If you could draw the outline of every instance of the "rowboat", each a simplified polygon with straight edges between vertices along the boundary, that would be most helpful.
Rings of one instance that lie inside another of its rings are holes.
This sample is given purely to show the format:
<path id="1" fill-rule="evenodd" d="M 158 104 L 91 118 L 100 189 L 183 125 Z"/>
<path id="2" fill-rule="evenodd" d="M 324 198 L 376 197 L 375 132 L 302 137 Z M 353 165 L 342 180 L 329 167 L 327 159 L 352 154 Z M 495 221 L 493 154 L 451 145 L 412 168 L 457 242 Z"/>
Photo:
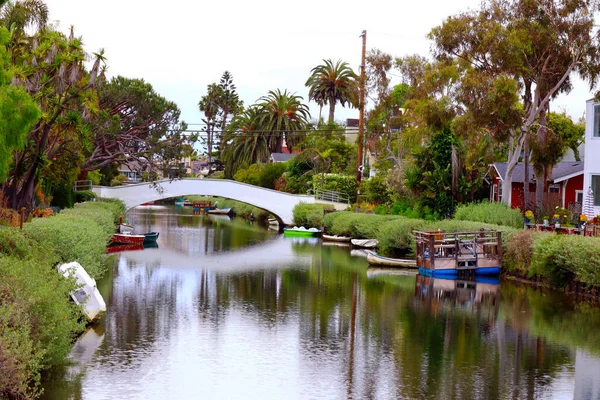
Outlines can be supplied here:
<path id="1" fill-rule="evenodd" d="M 214 208 L 216 209 L 210 209 L 206 212 L 209 214 L 224 215 L 231 215 L 233 211 L 233 209 L 231 208 L 224 208 L 220 209 Z"/>
<path id="2" fill-rule="evenodd" d="M 352 237 L 344 236 L 332 235 L 322 234 L 322 237 L 323 241 L 337 242 L 346 243 L 350 242 L 351 238 Z"/>
<path id="3" fill-rule="evenodd" d="M 110 243 L 128 244 L 143 244 L 145 237 L 144 235 L 123 234 L 119 233 L 114 233 L 110 241 Z"/>
<path id="4" fill-rule="evenodd" d="M 376 239 L 351 239 L 351 241 L 352 245 L 356 247 L 369 248 L 375 248 L 378 244 L 378 240 Z"/>
<path id="5" fill-rule="evenodd" d="M 392 267 L 413 268 L 417 268 L 416 260 L 390 258 L 379 255 L 373 252 L 368 252 L 367 259 L 368 263 L 371 265 L 383 266 Z"/>
<path id="6" fill-rule="evenodd" d="M 143 243 L 145 244 L 149 243 L 156 242 L 159 236 L 159 232 L 149 232 L 143 234 L 144 238 Z"/>
<path id="7" fill-rule="evenodd" d="M 292 228 L 284 228 L 284 236 L 298 236 L 311 237 L 320 236 L 322 231 L 316 228 L 311 228 L 307 229 L 303 227 L 299 227 L 295 226 Z"/>
<path id="8" fill-rule="evenodd" d="M 67 278 L 74 277 L 79 287 L 75 291 L 71 292 L 71 296 L 77 305 L 81 307 L 83 313 L 89 322 L 96 320 L 106 311 L 106 304 L 98 290 L 94 279 L 90 277 L 83 267 L 78 262 L 71 262 L 59 266 L 57 271 Z"/>

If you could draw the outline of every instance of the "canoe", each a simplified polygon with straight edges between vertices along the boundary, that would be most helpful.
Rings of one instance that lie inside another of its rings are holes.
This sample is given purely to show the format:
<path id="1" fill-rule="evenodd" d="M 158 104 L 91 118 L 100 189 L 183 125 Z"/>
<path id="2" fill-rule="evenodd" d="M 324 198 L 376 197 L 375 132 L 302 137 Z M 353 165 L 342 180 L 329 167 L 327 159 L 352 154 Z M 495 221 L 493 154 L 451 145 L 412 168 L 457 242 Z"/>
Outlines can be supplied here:
<path id="1" fill-rule="evenodd" d="M 321 234 L 321 230 L 315 228 L 311 228 L 307 229 L 303 227 L 299 227 L 295 226 L 292 228 L 284 228 L 284 236 L 298 236 L 311 237 L 320 236 Z"/>
<path id="2" fill-rule="evenodd" d="M 368 252 L 367 258 L 368 264 L 373 265 L 391 267 L 413 268 L 417 268 L 416 260 L 390 258 L 379 255 L 373 252 Z"/>
<path id="3" fill-rule="evenodd" d="M 365 248 L 373 248 L 377 246 L 378 244 L 378 240 L 376 239 L 351 239 L 351 242 L 353 246 Z"/>
<path id="4" fill-rule="evenodd" d="M 351 238 L 352 237 L 344 236 L 332 235 L 322 234 L 322 237 L 323 241 L 337 242 L 346 243 L 350 242 Z"/>
<path id="5" fill-rule="evenodd" d="M 143 244 L 145 237 L 144 235 L 140 235 L 126 234 L 114 233 L 110 241 L 110 243 L 126 244 Z"/>
<path id="6" fill-rule="evenodd" d="M 209 214 L 222 215 L 228 215 L 232 214 L 233 211 L 232 208 L 226 208 L 218 209 L 214 208 L 216 209 L 210 209 L 206 212 Z"/>
<path id="7" fill-rule="evenodd" d="M 149 233 L 144 233 L 144 238 L 143 243 L 145 244 L 149 243 L 156 242 L 159 236 L 159 232 L 147 232 Z"/>
<path id="8" fill-rule="evenodd" d="M 94 279 L 90 277 L 83 267 L 78 262 L 71 262 L 59 266 L 57 271 L 67 278 L 74 277 L 79 288 L 71 292 L 71 296 L 77 305 L 81 307 L 83 313 L 89 322 L 96 320 L 106 311 L 106 304 L 98 290 Z"/>

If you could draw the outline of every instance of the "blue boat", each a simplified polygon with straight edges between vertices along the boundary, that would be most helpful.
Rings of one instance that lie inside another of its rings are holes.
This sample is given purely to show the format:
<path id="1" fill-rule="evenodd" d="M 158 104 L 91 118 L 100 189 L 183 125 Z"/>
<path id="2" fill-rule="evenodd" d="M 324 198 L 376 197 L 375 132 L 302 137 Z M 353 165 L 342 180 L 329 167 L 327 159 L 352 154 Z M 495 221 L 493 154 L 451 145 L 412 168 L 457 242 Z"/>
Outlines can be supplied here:
<path id="1" fill-rule="evenodd" d="M 432 277 L 450 277 L 465 274 L 477 276 L 496 276 L 500 274 L 501 270 L 502 240 L 500 231 L 485 229 L 473 232 L 457 232 L 447 233 L 443 231 L 413 231 L 416 240 L 417 266 L 421 275 Z"/>

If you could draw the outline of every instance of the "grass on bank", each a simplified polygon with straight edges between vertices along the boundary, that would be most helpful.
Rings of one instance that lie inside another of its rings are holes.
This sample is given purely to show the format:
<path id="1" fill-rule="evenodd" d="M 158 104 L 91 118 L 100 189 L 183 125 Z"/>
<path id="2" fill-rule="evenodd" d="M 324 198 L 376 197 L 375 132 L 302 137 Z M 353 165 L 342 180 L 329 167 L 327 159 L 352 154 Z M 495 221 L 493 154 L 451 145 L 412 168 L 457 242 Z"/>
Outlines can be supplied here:
<path id="1" fill-rule="evenodd" d="M 103 273 L 106 245 L 124 208 L 122 202 L 100 201 L 79 204 L 75 207 L 48 218 L 38 218 L 24 225 L 23 231 L 12 227 L 0 226 L 0 317 L 0 370 L 2 374 L 0 381 L 0 398 L 32 398 L 39 395 L 40 371 L 63 361 L 71 348 L 74 337 L 83 330 L 85 324 L 80 311 L 70 299 L 70 292 L 75 286 L 74 281 L 66 279 L 56 271 L 56 264 L 78 260 L 92 276 L 99 278 Z"/>

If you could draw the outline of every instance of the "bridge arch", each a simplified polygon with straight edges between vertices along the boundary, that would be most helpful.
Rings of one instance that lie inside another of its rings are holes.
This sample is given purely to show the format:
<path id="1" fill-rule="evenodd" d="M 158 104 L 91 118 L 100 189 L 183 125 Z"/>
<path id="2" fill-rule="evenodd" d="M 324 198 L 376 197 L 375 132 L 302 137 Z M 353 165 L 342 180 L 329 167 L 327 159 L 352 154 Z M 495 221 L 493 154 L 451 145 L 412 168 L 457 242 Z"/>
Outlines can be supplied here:
<path id="1" fill-rule="evenodd" d="M 176 180 L 163 180 L 152 183 L 143 183 L 112 187 L 94 186 L 93 190 L 98 196 L 106 198 L 116 198 L 124 201 L 127 210 L 141 204 L 167 198 L 178 197 L 189 195 L 197 195 L 221 197 L 239 201 L 263 209 L 272 214 L 281 222 L 287 225 L 293 224 L 293 216 L 292 211 L 295 205 L 302 203 L 315 203 L 316 199 L 311 196 L 290 194 L 230 180 L 222 179 L 185 178 Z M 331 203 L 339 209 L 346 208 L 346 204 L 339 204 Z"/>

